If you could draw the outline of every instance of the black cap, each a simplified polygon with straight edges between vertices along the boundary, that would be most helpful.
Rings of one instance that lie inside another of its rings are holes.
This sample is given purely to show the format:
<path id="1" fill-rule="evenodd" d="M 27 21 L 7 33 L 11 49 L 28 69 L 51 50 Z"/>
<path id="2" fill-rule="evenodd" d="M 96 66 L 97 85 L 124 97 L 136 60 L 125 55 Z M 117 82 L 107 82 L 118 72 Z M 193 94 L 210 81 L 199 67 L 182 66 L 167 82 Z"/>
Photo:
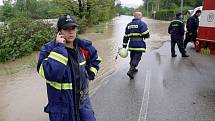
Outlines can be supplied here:
<path id="1" fill-rule="evenodd" d="M 72 16 L 68 15 L 64 15 L 64 16 L 59 17 L 57 24 L 58 30 L 59 31 L 62 29 L 66 29 L 72 27 L 77 27 L 78 25 L 76 22 L 75 18 Z"/>

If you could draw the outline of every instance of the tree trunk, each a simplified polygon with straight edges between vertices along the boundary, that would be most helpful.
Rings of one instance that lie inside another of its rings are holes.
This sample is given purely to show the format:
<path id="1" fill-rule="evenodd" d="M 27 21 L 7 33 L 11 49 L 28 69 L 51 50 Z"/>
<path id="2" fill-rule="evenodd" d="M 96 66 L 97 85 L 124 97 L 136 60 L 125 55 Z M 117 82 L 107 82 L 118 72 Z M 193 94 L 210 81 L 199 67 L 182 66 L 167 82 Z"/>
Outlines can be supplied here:
<path id="1" fill-rule="evenodd" d="M 82 12 L 83 14 L 83 4 L 82 0 L 78 0 L 79 8 L 79 17 L 82 18 L 83 17 Z"/>

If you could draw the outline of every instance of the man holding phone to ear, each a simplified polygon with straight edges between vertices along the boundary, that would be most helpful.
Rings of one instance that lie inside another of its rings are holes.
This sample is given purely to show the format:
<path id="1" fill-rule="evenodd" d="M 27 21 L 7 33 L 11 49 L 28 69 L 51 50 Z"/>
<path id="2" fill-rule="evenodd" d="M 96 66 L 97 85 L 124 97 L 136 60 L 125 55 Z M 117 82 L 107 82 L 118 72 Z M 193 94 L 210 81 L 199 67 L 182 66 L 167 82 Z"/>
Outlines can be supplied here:
<path id="1" fill-rule="evenodd" d="M 48 105 L 44 109 L 45 112 L 49 114 L 50 121 L 96 121 L 94 114 L 89 97 L 88 79 L 91 80 L 95 79 L 96 74 L 99 69 L 99 64 L 101 60 L 97 53 L 97 50 L 93 47 L 91 42 L 87 40 L 81 39 L 76 36 L 78 24 L 76 22 L 74 17 L 69 15 L 65 15 L 60 17 L 57 24 L 58 30 L 55 40 L 49 42 L 44 45 L 41 49 L 37 66 L 37 70 L 42 77 L 46 80 L 48 100 Z"/>

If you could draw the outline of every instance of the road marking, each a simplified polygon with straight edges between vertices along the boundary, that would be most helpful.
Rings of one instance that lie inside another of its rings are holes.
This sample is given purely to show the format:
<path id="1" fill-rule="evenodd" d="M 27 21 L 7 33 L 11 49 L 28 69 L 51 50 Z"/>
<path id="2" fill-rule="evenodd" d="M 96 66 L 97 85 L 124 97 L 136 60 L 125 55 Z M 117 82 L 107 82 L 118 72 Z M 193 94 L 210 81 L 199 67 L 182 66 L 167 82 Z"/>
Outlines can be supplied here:
<path id="1" fill-rule="evenodd" d="M 109 81 L 111 81 L 111 80 L 107 80 L 112 75 L 115 74 L 118 71 L 118 69 L 115 69 L 113 72 L 110 71 L 110 73 L 107 74 L 106 76 L 104 76 L 104 78 L 101 79 L 101 81 L 97 84 L 97 86 L 94 87 L 95 88 L 90 90 L 89 96 L 91 97 L 96 94 L 95 94 L 100 88 L 105 87 L 108 84 Z M 103 77 L 103 76 L 102 77 Z"/>
<path id="2" fill-rule="evenodd" d="M 151 71 L 149 70 L 147 70 L 146 75 L 145 85 L 144 90 L 142 101 L 142 102 L 139 115 L 138 121 L 147 121 L 147 116 L 149 97 L 150 89 L 150 85 Z"/>
<path id="3" fill-rule="evenodd" d="M 99 86 L 97 86 L 93 89 L 91 91 L 90 95 L 88 96 L 92 97 L 100 88 L 106 86 L 104 85 L 108 85 L 106 84 L 111 80 L 105 80 L 110 76 L 106 77 L 104 80 L 106 81 L 100 82 L 102 83 L 97 85 Z"/>

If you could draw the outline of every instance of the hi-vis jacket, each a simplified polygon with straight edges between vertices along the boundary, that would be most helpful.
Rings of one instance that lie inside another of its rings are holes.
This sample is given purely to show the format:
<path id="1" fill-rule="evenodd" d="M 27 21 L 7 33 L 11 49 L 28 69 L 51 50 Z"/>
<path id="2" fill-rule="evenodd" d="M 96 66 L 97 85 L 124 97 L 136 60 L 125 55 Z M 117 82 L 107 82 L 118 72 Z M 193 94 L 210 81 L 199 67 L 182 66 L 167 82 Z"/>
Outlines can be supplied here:
<path id="1" fill-rule="evenodd" d="M 133 19 L 132 22 L 131 22 L 126 26 L 125 33 L 123 40 L 123 48 L 126 48 L 129 40 L 129 43 L 128 50 L 133 51 L 145 52 L 146 48 L 146 45 L 144 41 L 145 38 L 149 38 L 149 31 L 147 26 L 145 22 L 141 21 L 141 19 Z"/>
<path id="2" fill-rule="evenodd" d="M 77 56 L 75 60 L 71 58 L 69 50 L 65 46 L 64 44 L 60 43 L 56 43 L 55 41 L 51 41 L 44 45 L 41 50 L 37 67 L 37 70 L 42 77 L 46 80 L 47 88 L 48 100 L 48 104 L 45 108 L 44 111 L 52 115 L 50 120 L 53 121 L 95 121 L 94 113 L 91 106 L 88 94 L 88 79 L 93 80 L 96 74 L 99 69 L 99 64 L 101 61 L 100 57 L 97 54 L 97 50 L 93 47 L 91 42 L 77 38 L 75 40 L 75 46 L 76 44 L 75 51 Z"/>

